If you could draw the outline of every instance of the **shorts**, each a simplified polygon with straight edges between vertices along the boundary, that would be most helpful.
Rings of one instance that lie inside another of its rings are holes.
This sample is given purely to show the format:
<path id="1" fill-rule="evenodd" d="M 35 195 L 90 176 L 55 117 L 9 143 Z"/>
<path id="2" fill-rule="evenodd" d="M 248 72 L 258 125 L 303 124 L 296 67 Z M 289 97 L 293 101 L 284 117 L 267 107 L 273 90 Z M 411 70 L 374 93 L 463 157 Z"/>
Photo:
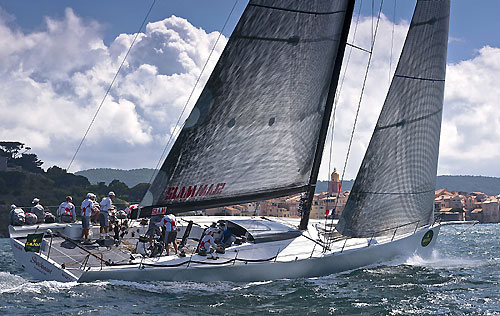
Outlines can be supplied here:
<path id="1" fill-rule="evenodd" d="M 64 223 L 72 223 L 73 221 L 73 216 L 71 215 L 62 215 L 61 217 L 61 221 Z"/>
<path id="2" fill-rule="evenodd" d="M 157 228 L 156 223 L 160 222 L 163 217 L 163 215 L 153 215 L 150 219 L 148 227 L 146 234 L 147 236 L 153 235 L 156 229 Z"/>
<path id="3" fill-rule="evenodd" d="M 85 229 L 90 229 L 90 217 L 84 216 L 81 218 L 82 222 L 82 228 Z"/>
<path id="4" fill-rule="evenodd" d="M 166 233 L 165 240 L 167 244 L 172 243 L 174 243 L 176 239 L 177 233 L 177 231 L 171 231 Z"/>
<path id="5" fill-rule="evenodd" d="M 99 223 L 101 227 L 109 226 L 109 214 L 106 212 L 100 212 L 99 215 Z"/>

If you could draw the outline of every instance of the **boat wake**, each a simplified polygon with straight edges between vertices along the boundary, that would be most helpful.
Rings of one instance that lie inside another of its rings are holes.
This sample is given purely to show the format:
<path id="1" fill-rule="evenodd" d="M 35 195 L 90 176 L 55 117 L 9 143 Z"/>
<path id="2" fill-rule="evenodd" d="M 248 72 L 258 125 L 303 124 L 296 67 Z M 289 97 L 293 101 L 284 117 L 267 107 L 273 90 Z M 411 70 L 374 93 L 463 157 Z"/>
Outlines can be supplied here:
<path id="1" fill-rule="evenodd" d="M 25 279 L 19 276 L 12 274 L 8 272 L 0 272 L 0 294 L 9 293 L 55 293 L 64 292 L 78 284 L 75 282 L 69 282 L 47 281 L 39 281 L 33 282 Z"/>
<path id="2" fill-rule="evenodd" d="M 447 257 L 440 254 L 438 250 L 434 250 L 431 256 L 424 258 L 417 255 L 414 255 L 406 259 L 402 264 L 413 266 L 422 267 L 430 267 L 440 269 L 449 268 L 466 267 L 477 267 L 485 264 L 484 261 L 471 259 Z"/>

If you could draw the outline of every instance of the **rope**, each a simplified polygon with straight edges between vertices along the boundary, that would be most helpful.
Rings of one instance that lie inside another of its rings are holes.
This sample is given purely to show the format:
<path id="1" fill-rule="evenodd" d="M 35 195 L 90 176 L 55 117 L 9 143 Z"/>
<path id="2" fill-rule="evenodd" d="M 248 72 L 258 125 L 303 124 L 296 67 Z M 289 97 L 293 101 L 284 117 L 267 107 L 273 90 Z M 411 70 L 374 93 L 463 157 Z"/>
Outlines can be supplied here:
<path id="1" fill-rule="evenodd" d="M 383 4 L 383 0 L 381 0 L 376 24 L 372 39 L 369 56 L 363 82 L 358 104 L 354 122 L 347 151 L 343 169 L 340 184 L 341 182 L 341 187 L 344 180 L 345 172 L 347 165 L 350 152 L 357 122 L 359 115 L 360 108 L 362 101 L 369 71 L 373 54 L 373 51 L 378 30 L 381 15 Z M 338 191 L 335 203 L 335 208 L 337 207 L 338 201 L 340 194 Z M 331 242 L 326 242 L 327 246 L 330 248 Z M 332 228 L 333 226 L 333 218 L 332 220 Z"/>
<path id="2" fill-rule="evenodd" d="M 119 67 L 112 80 L 102 100 L 91 121 L 84 135 L 77 148 L 75 153 L 72 158 L 66 170 L 69 171 L 71 166 L 75 159 L 80 149 L 90 130 L 108 95 L 122 67 L 132 48 L 135 43 L 138 36 L 143 27 L 146 22 L 149 15 L 156 1 L 157 0 L 153 0 L 153 1 L 133 40 Z"/>
<path id="3" fill-rule="evenodd" d="M 174 129 L 169 138 L 167 143 L 164 148 L 156 166 L 148 182 L 149 186 L 150 186 L 153 180 L 156 175 L 160 165 L 162 162 L 166 152 L 173 138 L 177 131 L 181 131 L 185 123 L 182 124 L 178 130 L 178 128 L 180 121 L 190 101 L 199 82 L 210 59 L 227 24 L 239 0 L 235 0 L 235 2 L 224 24 L 219 32 L 219 34 L 215 42 L 205 63 L 190 93 L 181 113 L 175 125 Z"/>

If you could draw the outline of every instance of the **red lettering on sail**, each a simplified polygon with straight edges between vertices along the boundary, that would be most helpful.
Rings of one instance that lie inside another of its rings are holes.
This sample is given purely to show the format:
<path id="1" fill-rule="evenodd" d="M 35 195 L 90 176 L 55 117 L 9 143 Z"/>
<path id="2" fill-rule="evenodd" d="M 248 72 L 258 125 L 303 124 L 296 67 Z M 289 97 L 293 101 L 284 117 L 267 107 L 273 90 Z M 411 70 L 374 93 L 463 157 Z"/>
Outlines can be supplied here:
<path id="1" fill-rule="evenodd" d="M 197 193 L 195 194 L 198 196 L 205 196 L 206 194 L 206 190 L 207 192 L 208 185 L 200 185 Z"/>
<path id="2" fill-rule="evenodd" d="M 165 199 L 165 200 L 169 200 L 177 198 L 176 197 L 176 193 L 178 189 L 178 187 L 169 187 L 167 191 L 167 193 Z"/>
<path id="3" fill-rule="evenodd" d="M 196 187 L 198 186 L 194 185 L 196 186 L 189 186 L 186 191 L 183 197 L 181 198 L 186 198 L 193 197 L 196 191 Z"/>
<path id="4" fill-rule="evenodd" d="M 185 186 L 180 187 L 180 186 L 169 187 L 165 196 L 165 200 L 186 199 L 188 198 L 199 197 L 218 195 L 222 193 L 222 192 L 225 187 L 226 183 L 220 183 L 216 184 L 201 184 Z"/>

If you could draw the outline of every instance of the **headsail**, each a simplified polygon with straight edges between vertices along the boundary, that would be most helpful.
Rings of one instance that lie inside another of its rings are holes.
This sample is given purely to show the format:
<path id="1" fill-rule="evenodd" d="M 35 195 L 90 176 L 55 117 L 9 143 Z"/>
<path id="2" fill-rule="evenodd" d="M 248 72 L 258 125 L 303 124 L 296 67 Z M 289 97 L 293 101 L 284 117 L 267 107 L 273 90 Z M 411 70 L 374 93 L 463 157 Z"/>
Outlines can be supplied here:
<path id="1" fill-rule="evenodd" d="M 398 65 L 374 132 L 347 203 L 337 226 L 337 230 L 345 236 L 366 237 L 389 228 L 385 233 L 392 234 L 395 227 L 410 224 L 406 227 L 401 227 L 400 231 L 430 224 L 433 219 L 433 207 L 444 91 L 450 0 L 422 0 L 417 2 L 414 14 Z"/>
<path id="2" fill-rule="evenodd" d="M 170 210 L 183 210 L 231 204 L 286 195 L 301 192 L 307 189 L 324 111 L 349 0 L 274 1 L 266 0 L 256 0 L 250 2 L 237 25 L 203 91 L 164 163 L 142 202 L 143 206 L 168 206 Z"/>

